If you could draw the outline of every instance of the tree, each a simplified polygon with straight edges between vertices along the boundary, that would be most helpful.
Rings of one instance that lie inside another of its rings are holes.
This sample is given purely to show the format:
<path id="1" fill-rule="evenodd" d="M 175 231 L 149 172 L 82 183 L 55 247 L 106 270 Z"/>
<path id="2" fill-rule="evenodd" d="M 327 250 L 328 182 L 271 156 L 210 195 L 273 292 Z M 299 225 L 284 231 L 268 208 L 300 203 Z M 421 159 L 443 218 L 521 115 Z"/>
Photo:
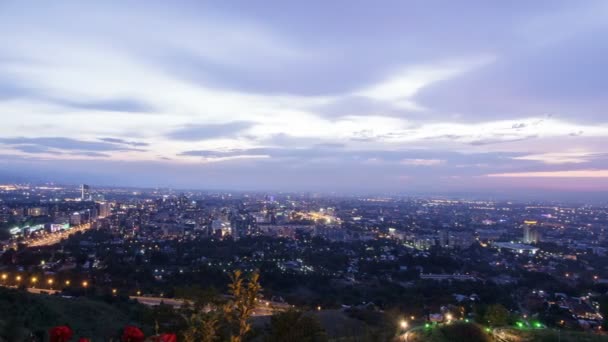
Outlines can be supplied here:
<path id="1" fill-rule="evenodd" d="M 212 342 L 218 340 L 218 324 L 219 322 L 217 316 L 213 313 L 207 313 L 200 312 L 192 314 L 190 317 L 185 317 L 188 324 L 188 326 L 183 334 L 183 340 L 186 342 Z"/>
<path id="2" fill-rule="evenodd" d="M 509 316 L 509 312 L 503 305 L 499 304 L 493 304 L 488 307 L 486 311 L 484 316 L 485 320 L 489 325 L 494 326 L 502 326 L 508 323 Z"/>
<path id="3" fill-rule="evenodd" d="M 269 330 L 269 334 L 265 341 L 270 342 L 293 341 L 314 342 L 327 341 L 328 339 L 324 330 L 318 321 L 313 317 L 306 315 L 299 311 L 294 310 L 290 310 L 285 312 L 279 313 L 272 316 Z"/>
<path id="4" fill-rule="evenodd" d="M 258 297 L 262 289 L 259 280 L 259 274 L 257 271 L 252 273 L 247 279 L 243 279 L 241 270 L 236 270 L 231 276 L 231 284 L 229 284 L 229 294 L 233 297 L 224 307 L 224 315 L 230 326 L 231 333 L 230 342 L 241 342 L 246 334 L 251 330 L 251 326 L 249 320 L 255 309 L 258 301 Z"/>

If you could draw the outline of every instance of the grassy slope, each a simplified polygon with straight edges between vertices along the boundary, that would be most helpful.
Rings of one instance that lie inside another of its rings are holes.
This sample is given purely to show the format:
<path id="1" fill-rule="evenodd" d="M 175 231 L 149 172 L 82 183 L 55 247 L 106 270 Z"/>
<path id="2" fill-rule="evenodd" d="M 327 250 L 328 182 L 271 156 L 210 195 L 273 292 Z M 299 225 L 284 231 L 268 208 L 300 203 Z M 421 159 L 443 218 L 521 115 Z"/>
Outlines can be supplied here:
<path id="1" fill-rule="evenodd" d="M 65 298 L 54 296 L 36 295 L 0 288 L 0 335 L 9 340 L 19 340 L 28 334 L 38 332 L 44 334 L 53 326 L 68 324 L 73 328 L 76 337 L 82 336 L 91 337 L 96 341 L 106 341 L 119 334 L 120 330 L 126 325 L 137 319 L 137 305 L 126 303 L 126 305 L 112 305 L 104 302 L 91 300 L 83 298 Z"/>

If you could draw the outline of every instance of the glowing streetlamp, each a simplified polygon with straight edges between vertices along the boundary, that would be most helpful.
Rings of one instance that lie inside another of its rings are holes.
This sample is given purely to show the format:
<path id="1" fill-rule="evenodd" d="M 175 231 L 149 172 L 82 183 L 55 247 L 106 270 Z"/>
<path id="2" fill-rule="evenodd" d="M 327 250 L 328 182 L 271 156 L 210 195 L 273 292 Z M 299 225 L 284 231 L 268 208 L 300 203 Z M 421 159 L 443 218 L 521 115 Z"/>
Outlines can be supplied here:
<path id="1" fill-rule="evenodd" d="M 86 288 L 87 288 L 89 284 L 88 281 L 83 281 L 82 284 L 83 287 Z"/>
<path id="2" fill-rule="evenodd" d="M 447 313 L 446 315 L 446 319 L 448 322 L 452 320 L 453 318 L 452 314 L 451 313 Z"/>
<path id="3" fill-rule="evenodd" d="M 22 279 L 23 278 L 19 275 L 17 275 L 16 278 L 16 282 L 20 282 Z"/>
<path id="4" fill-rule="evenodd" d="M 8 277 L 9 276 L 5 273 L 6 274 L 2 274 L 1 279 L 2 277 L 3 282 L 7 282 L 6 281 Z"/>
<path id="5" fill-rule="evenodd" d="M 36 283 L 38 282 L 38 278 L 36 277 L 32 277 L 31 280 L 32 285 L 35 287 Z"/>
<path id="6" fill-rule="evenodd" d="M 112 289 L 112 294 L 115 295 L 117 294 L 117 289 Z"/>
<path id="7" fill-rule="evenodd" d="M 66 286 L 70 286 L 71 282 L 70 280 L 66 280 L 65 283 Z"/>
<path id="8" fill-rule="evenodd" d="M 408 325 L 408 322 L 404 320 L 401 320 L 400 323 L 400 327 L 403 329 L 407 329 Z"/>

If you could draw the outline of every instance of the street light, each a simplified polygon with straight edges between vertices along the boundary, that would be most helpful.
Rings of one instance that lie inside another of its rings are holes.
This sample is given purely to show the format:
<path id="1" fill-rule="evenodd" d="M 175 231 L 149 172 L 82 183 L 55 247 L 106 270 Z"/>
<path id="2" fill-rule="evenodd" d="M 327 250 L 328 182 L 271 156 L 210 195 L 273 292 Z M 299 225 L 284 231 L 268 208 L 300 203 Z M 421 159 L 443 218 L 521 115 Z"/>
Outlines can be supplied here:
<path id="1" fill-rule="evenodd" d="M 451 313 L 447 313 L 446 316 L 447 321 L 451 321 L 453 318 L 452 314 Z"/>
<path id="2" fill-rule="evenodd" d="M 117 289 L 112 289 L 113 296 L 114 295 L 116 295 L 117 291 Z"/>
<path id="3" fill-rule="evenodd" d="M 36 284 L 38 280 L 37 277 L 32 277 L 31 279 L 31 283 L 32 283 L 34 287 L 35 285 Z"/>
<path id="4" fill-rule="evenodd" d="M 89 284 L 88 285 L 88 281 L 83 281 L 82 284 L 83 287 L 86 288 L 87 288 Z"/>
<path id="5" fill-rule="evenodd" d="M 404 320 L 401 320 L 400 325 L 402 329 L 407 329 L 408 325 L 408 322 Z"/>
<path id="6" fill-rule="evenodd" d="M 53 279 L 48 279 L 47 282 L 49 286 L 50 287 L 52 288 L 54 281 Z"/>
<path id="7" fill-rule="evenodd" d="M 66 280 L 65 283 L 66 286 L 70 286 L 71 282 L 70 280 Z"/>

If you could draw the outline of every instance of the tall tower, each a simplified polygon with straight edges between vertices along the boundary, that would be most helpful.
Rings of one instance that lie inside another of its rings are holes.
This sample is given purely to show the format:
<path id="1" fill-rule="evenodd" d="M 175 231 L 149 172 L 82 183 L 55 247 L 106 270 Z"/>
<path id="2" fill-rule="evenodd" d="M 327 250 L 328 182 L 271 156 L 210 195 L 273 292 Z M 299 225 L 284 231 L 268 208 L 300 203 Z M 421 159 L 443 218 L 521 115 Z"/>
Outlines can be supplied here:
<path id="1" fill-rule="evenodd" d="M 87 201 L 91 200 L 90 188 L 89 185 L 83 184 L 81 186 L 81 200 L 83 201 Z"/>

